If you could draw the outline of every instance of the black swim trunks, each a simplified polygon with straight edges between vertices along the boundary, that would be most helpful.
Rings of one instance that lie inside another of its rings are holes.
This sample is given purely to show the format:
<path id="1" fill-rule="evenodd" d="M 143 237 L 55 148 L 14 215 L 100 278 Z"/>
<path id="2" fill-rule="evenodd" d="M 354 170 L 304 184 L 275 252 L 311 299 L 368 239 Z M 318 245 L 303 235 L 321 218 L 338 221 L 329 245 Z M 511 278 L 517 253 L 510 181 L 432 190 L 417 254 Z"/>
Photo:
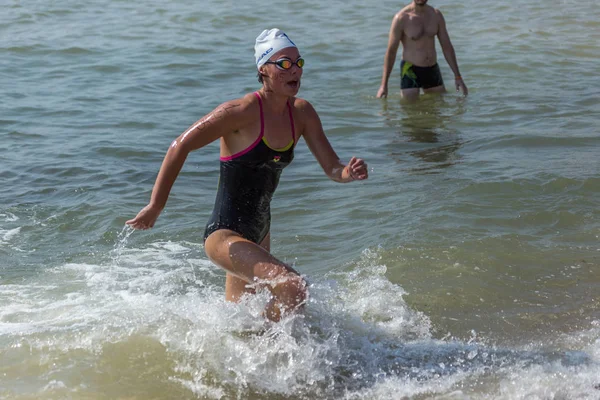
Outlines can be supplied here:
<path id="1" fill-rule="evenodd" d="M 261 131 L 257 138 L 247 149 L 228 157 L 220 157 L 220 175 L 217 194 L 213 212 L 205 228 L 204 241 L 213 232 L 220 229 L 227 229 L 238 233 L 243 237 L 255 243 L 260 244 L 269 232 L 271 219 L 270 204 L 273 195 L 278 185 L 281 172 L 293 159 L 296 139 L 291 105 L 287 103 L 291 127 L 291 138 L 289 143 L 286 147 L 279 149 L 274 149 L 269 146 L 264 135 L 264 121 L 262 101 L 259 94 L 255 93 L 259 103 L 261 123 Z"/>
<path id="2" fill-rule="evenodd" d="M 438 86 L 442 86 L 444 85 L 440 69 L 437 63 L 435 65 L 428 67 L 419 67 L 403 60 L 401 62 L 401 89 L 420 88 L 427 89 Z"/>

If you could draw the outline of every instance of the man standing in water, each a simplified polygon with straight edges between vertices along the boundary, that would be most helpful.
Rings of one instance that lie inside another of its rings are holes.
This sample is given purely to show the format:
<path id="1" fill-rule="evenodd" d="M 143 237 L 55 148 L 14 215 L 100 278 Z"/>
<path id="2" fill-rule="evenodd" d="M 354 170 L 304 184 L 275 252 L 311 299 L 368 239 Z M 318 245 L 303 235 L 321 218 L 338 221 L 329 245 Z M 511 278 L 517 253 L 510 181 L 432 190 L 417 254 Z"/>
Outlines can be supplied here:
<path id="1" fill-rule="evenodd" d="M 378 98 L 387 97 L 389 77 L 394 65 L 398 48 L 401 41 L 403 48 L 401 66 L 401 97 L 410 100 L 416 100 L 419 96 L 421 88 L 426 93 L 442 93 L 446 91 L 437 61 L 434 37 L 437 36 L 445 58 L 454 74 L 456 90 L 462 90 L 463 95 L 467 96 L 468 90 L 460 74 L 454 49 L 449 37 L 443 15 L 439 10 L 427 5 L 427 0 L 414 0 L 411 4 L 405 7 L 395 15 L 390 29 L 388 45 L 384 60 L 382 82 L 377 94 Z"/>

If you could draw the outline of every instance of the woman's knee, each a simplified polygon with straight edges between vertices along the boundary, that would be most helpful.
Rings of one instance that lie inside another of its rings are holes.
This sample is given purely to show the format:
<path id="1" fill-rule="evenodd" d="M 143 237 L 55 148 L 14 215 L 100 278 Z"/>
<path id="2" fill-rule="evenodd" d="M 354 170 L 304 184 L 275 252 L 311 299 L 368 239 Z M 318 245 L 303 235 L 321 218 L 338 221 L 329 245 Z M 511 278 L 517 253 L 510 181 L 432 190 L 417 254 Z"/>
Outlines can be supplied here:
<path id="1" fill-rule="evenodd" d="M 204 243 L 204 249 L 205 253 L 209 259 L 213 260 L 217 254 L 217 250 L 220 240 L 216 239 L 217 232 L 212 232 L 209 236 L 205 238 Z"/>
<path id="2" fill-rule="evenodd" d="M 306 302 L 308 295 L 308 286 L 306 281 L 300 276 L 295 274 L 291 274 L 281 280 L 281 282 L 274 286 L 272 290 L 273 294 L 277 297 L 278 301 L 291 311 L 299 307 Z"/>
<path id="3" fill-rule="evenodd" d="M 224 263 L 229 259 L 229 250 L 231 239 L 236 239 L 240 236 L 232 232 L 222 229 L 211 233 L 205 240 L 204 247 L 205 252 L 208 258 L 219 265 L 225 267 Z"/>

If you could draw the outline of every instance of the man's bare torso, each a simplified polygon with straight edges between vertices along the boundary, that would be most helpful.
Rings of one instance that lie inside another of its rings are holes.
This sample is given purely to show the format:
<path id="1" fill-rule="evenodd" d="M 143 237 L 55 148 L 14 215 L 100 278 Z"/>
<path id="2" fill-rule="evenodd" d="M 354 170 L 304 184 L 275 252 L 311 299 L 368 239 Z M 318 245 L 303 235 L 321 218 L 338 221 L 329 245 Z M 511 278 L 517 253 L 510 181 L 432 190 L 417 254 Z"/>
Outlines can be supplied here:
<path id="1" fill-rule="evenodd" d="M 401 21 L 402 33 L 401 31 L 402 53 L 402 59 L 415 65 L 425 67 L 435 65 L 437 61 L 435 45 L 435 37 L 438 33 L 439 23 L 439 19 L 438 12 L 431 6 L 425 5 L 423 12 L 416 12 L 415 5 L 411 4 L 402 9 L 398 14 L 398 17 Z"/>

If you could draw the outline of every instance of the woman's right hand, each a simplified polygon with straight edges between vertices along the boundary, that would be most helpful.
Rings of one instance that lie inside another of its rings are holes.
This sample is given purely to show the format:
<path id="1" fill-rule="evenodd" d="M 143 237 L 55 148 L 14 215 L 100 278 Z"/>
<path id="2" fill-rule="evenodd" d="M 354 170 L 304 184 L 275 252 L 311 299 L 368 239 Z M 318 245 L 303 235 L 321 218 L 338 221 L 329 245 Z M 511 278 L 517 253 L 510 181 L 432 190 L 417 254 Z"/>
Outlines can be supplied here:
<path id="1" fill-rule="evenodd" d="M 162 210 L 161 208 L 153 206 L 149 204 L 141 210 L 133 219 L 126 221 L 126 224 L 130 226 L 135 229 L 145 230 L 153 227 L 156 221 Z"/>

